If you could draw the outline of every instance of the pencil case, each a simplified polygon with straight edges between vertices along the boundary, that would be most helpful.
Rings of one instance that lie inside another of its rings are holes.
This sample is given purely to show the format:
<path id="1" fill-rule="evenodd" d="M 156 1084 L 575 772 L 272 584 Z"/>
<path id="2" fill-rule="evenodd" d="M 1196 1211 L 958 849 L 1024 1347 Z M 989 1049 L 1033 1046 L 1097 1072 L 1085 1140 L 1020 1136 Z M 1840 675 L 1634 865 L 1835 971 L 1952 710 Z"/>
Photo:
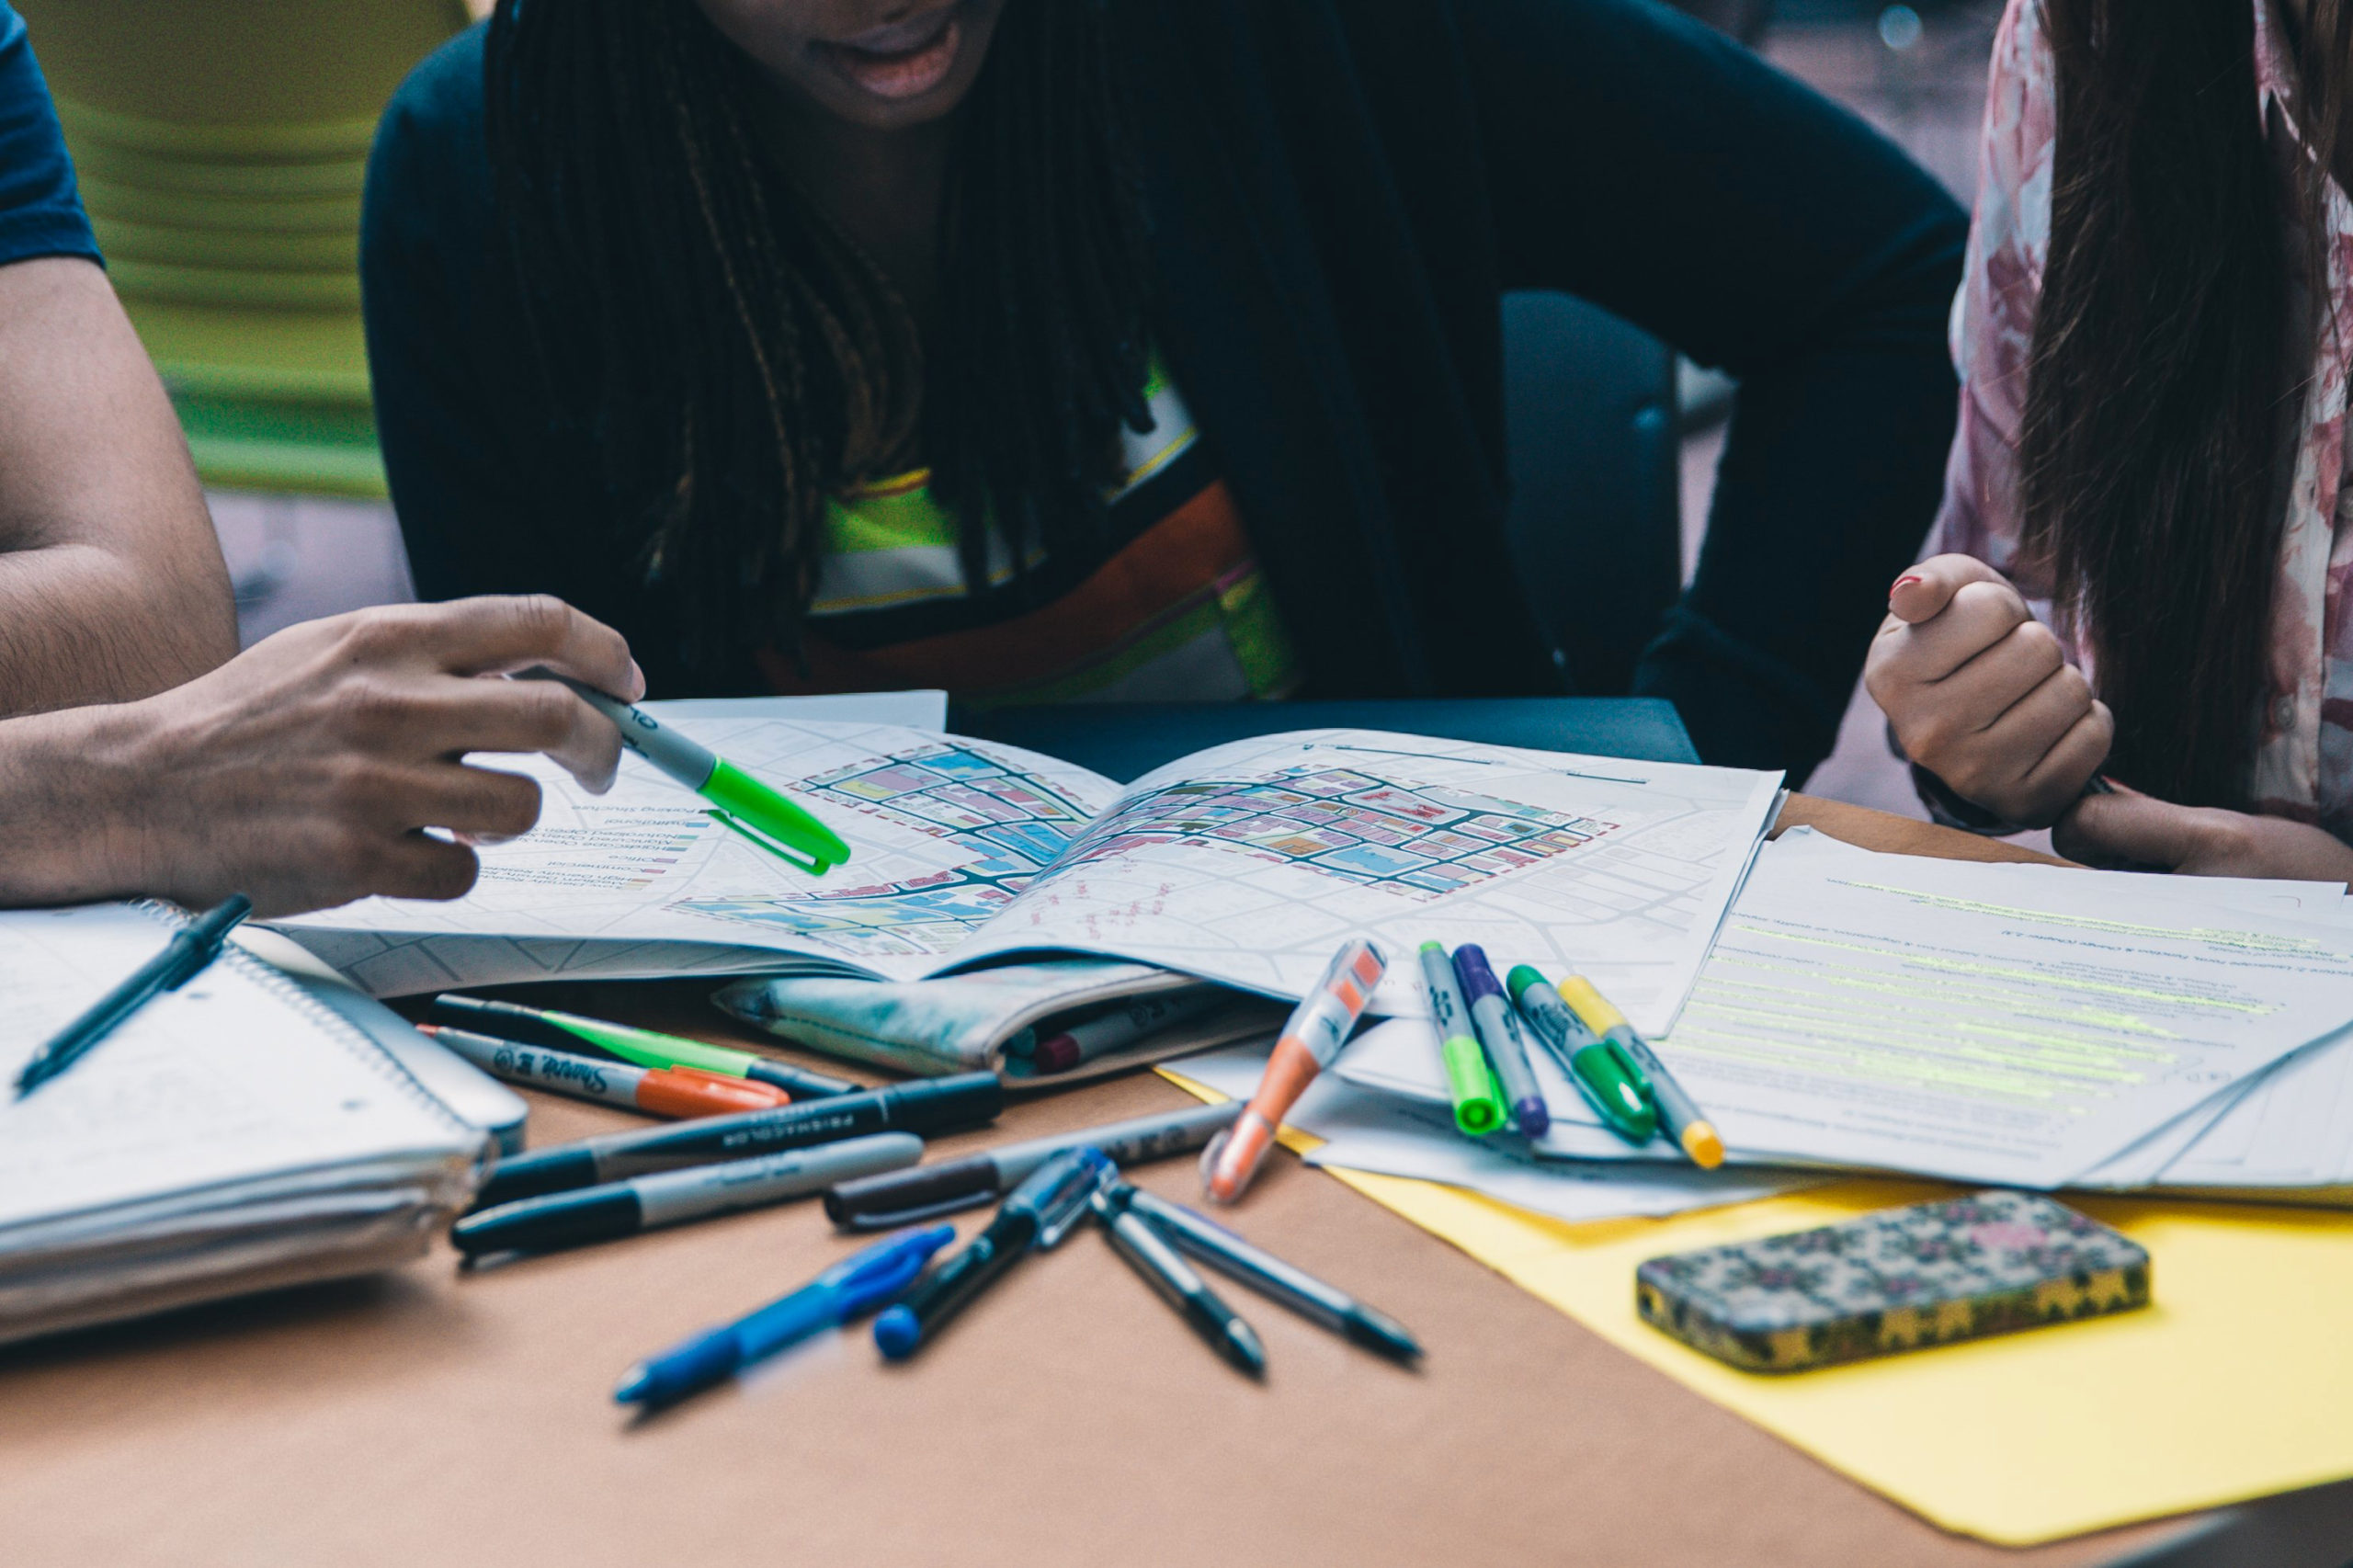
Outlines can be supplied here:
<path id="1" fill-rule="evenodd" d="M 1746 1371 L 1789 1372 L 2139 1308 L 2151 1301 L 2151 1262 L 2143 1247 L 2091 1218 L 2040 1195 L 1990 1189 L 1969 1197 L 1878 1211 L 1838 1224 L 1649 1259 L 1636 1270 L 1637 1310 L 1645 1322 L 1697 1349 Z"/>

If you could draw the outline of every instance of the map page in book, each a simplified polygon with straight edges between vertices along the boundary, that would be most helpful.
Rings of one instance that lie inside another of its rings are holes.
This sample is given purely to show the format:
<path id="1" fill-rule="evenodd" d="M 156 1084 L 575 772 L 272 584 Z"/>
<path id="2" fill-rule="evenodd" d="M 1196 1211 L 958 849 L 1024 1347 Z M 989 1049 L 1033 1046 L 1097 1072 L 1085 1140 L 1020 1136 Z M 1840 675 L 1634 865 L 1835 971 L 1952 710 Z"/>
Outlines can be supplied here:
<path id="1" fill-rule="evenodd" d="M 851 862 L 813 881 L 737 835 L 696 798 L 630 757 L 611 794 L 591 798 L 543 761 L 499 759 L 540 779 L 547 799 L 540 827 L 514 843 L 483 848 L 481 884 L 454 903 L 373 900 L 287 924 L 288 931 L 379 994 L 541 978 L 801 971 L 915 979 L 1014 953 L 1081 952 L 1145 961 L 1278 996 L 1311 988 L 1340 939 L 1363 933 L 1404 955 L 1423 939 L 1484 942 L 1497 960 L 1584 970 L 1649 1028 L 1672 1020 L 1762 835 L 1779 781 L 1768 774 L 1491 747 L 1370 732 L 1306 732 L 1233 743 L 1184 758 L 1125 788 L 1074 766 L 997 744 L 891 726 L 767 720 L 688 722 L 689 733 L 815 811 L 853 846 Z M 1410 964 L 1396 965 L 1373 1004 L 1386 1013 L 1422 1011 Z"/>

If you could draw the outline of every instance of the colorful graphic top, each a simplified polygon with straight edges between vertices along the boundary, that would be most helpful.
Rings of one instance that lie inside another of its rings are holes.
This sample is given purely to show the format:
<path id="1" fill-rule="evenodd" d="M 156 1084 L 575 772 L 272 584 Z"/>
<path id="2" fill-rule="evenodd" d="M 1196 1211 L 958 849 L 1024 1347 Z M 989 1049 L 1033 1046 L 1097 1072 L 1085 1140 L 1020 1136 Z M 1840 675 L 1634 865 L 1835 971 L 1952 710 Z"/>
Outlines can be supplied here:
<path id="1" fill-rule="evenodd" d="M 1951 323 L 1951 348 L 1964 388 L 1935 548 L 1977 556 L 2009 576 L 2030 600 L 2048 600 L 2052 587 L 2046 569 L 2018 556 L 2022 510 L 2017 461 L 2035 316 L 2048 255 L 2055 121 L 2054 62 L 2035 0 L 2010 0 L 1993 50 L 1976 215 Z M 2312 346 L 2280 540 L 2272 615 L 2270 683 L 2249 795 L 2261 812 L 2313 822 L 2353 841 L 2353 470 L 2346 460 L 2348 333 L 2330 330 L 2325 312 Z M 2298 80 L 2268 0 L 2249 0 L 2255 8 L 2256 104 L 2283 180 L 2303 153 L 2292 112 Z M 2327 290 L 2336 324 L 2353 323 L 2353 205 L 2333 179 L 2327 184 Z M 2070 654 L 2090 675 L 2089 649 L 2072 638 Z M 2287 255 L 2302 254 L 2301 235 L 2289 234 Z"/>
<path id="2" fill-rule="evenodd" d="M 968 594 L 958 551 L 958 518 L 932 496 L 926 469 L 852 490 L 827 504 L 828 548 L 809 614 L 805 674 L 778 653 L 763 655 L 763 669 L 779 692 L 942 687 L 976 707 L 1074 700 L 1226 700 L 1286 697 L 1297 685 L 1296 663 L 1229 494 L 1175 388 L 1156 370 L 1146 392 L 1154 428 L 1143 434 L 1122 430 L 1125 481 L 1110 501 L 1109 537 L 1120 542 L 1111 556 L 1088 569 L 1033 555 L 1028 566 L 1051 597 L 1029 610 L 1012 590 L 1013 558 L 999 530 L 990 525 L 986 583 Z"/>

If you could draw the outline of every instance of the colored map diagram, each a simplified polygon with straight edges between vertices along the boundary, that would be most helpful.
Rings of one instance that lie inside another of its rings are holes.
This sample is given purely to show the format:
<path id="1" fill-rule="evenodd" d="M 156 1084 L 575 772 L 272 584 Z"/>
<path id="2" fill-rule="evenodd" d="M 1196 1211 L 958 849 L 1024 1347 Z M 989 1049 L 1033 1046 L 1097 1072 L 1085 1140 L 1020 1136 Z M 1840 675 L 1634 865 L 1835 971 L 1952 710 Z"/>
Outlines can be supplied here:
<path id="1" fill-rule="evenodd" d="M 974 857 L 966 864 L 908 881 L 821 891 L 785 900 L 765 897 L 689 897 L 670 906 L 678 911 L 752 923 L 860 957 L 948 952 L 1006 907 L 1077 840 L 1065 868 L 1154 846 L 1187 845 L 1234 853 L 1421 901 L 1439 897 L 1581 846 L 1611 830 L 1613 824 L 1437 785 L 1385 778 L 1359 768 L 1302 765 L 1265 778 L 1188 781 L 1145 794 L 1089 826 L 1084 806 L 970 746 L 950 743 L 915 749 L 803 781 L 809 794 L 946 839 Z"/>
<path id="2" fill-rule="evenodd" d="M 1441 786 L 1381 777 L 1359 768 L 1303 766 L 1258 779 L 1204 780 L 1171 785 L 1124 806 L 1088 832 L 1073 862 L 1120 855 L 1146 846 L 1181 843 L 1227 849 L 1424 901 L 1449 893 L 1576 847 L 1612 830 L 1617 824 Z"/>
<path id="3" fill-rule="evenodd" d="M 1240 741 L 1182 759 L 1135 783 L 1051 868 L 954 952 L 959 965 L 1049 949 L 1130 957 L 1271 995 L 1297 995 L 1312 985 L 1341 939 L 1368 936 L 1389 951 L 1392 967 L 1372 999 L 1374 1010 L 1411 1016 L 1427 1006 L 1410 954 L 1425 940 L 1480 943 L 1496 962 L 1586 973 L 1643 1029 L 1662 1031 L 1673 1022 L 1773 806 L 1779 779 L 1768 774 L 1518 750 L 1372 732 L 1319 731 Z"/>
<path id="4" fill-rule="evenodd" d="M 972 858 L 961 865 L 910 880 L 813 892 L 788 901 L 767 897 L 693 897 L 670 906 L 681 912 L 747 922 L 861 957 L 947 952 L 1003 908 L 1086 828 L 1088 809 L 1034 776 L 1019 773 L 976 749 L 952 741 L 907 750 L 809 778 L 800 786 L 810 796 L 943 839 Z"/>

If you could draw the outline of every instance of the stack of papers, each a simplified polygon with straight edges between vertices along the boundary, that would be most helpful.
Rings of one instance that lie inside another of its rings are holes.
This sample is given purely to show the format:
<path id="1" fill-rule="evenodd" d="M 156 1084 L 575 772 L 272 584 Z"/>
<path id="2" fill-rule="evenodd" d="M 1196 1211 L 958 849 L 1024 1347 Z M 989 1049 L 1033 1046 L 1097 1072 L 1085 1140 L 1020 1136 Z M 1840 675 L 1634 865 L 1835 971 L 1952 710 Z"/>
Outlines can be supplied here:
<path id="1" fill-rule="evenodd" d="M 144 1006 L 68 1071 L 24 1099 L 0 1099 L 0 1342 L 245 1290 L 362 1271 L 420 1255 L 438 1226 L 469 1198 L 490 1140 L 457 1118 L 358 1027 L 277 971 L 233 947 L 186 985 Z M 176 919 L 159 905 L 113 905 L 0 914 L 0 989 L 10 1000 L 0 1028 L 0 1079 L 10 1080 L 40 1043 L 163 946 Z"/>
<path id="2" fill-rule="evenodd" d="M 2353 1095 L 2353 926 L 2341 885 L 2138 876 L 2029 865 L 1987 865 L 1874 854 L 1800 831 L 1761 853 L 1679 1017 L 1653 1044 L 1726 1138 L 1732 1166 L 1889 1171 L 2023 1187 L 2168 1188 L 2203 1194 L 2335 1200 L 2353 1193 L 2353 1143 L 2340 1135 Z M 1427 1020 L 1403 1017 L 1360 1034 L 1336 1069 L 1342 1081 L 1396 1106 L 1423 1107 L 1433 1140 L 1444 1140 L 1445 1080 Z M 1538 1059 L 1555 1127 L 1523 1154 L 1641 1167 L 1680 1158 L 1662 1140 L 1635 1151 L 1607 1131 L 1563 1076 Z M 1398 1163 L 1350 1167 L 1422 1176 Z"/>

